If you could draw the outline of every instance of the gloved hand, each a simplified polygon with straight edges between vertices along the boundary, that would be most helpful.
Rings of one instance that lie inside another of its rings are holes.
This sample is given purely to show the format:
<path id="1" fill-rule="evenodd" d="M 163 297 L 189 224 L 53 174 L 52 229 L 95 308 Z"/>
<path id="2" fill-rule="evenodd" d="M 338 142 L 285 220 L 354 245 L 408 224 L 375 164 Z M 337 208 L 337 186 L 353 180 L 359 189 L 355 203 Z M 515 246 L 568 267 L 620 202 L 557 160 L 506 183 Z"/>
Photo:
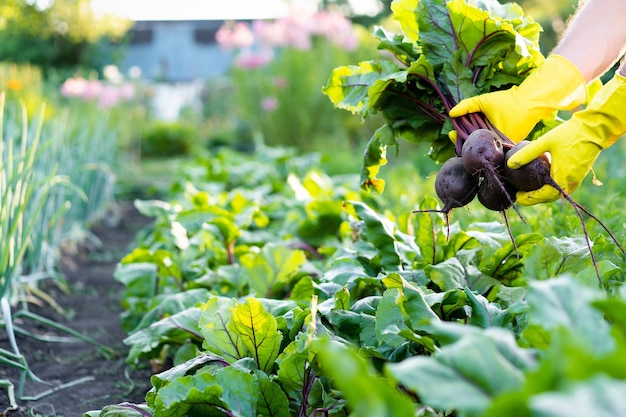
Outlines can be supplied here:
<path id="1" fill-rule="evenodd" d="M 463 100 L 451 109 L 449 113 L 450 117 L 456 117 L 475 112 L 482 112 L 492 124 L 514 142 L 518 142 L 524 139 L 532 130 L 536 124 L 556 110 L 570 110 L 581 104 L 585 103 L 587 99 L 587 88 L 584 78 L 573 64 L 562 56 L 552 54 L 518 86 L 505 90 L 484 94 Z"/>
<path id="2" fill-rule="evenodd" d="M 610 146 L 618 140 L 621 135 L 626 134 L 626 77 L 617 74 L 597 92 L 585 109 L 574 113 L 570 119 L 519 150 L 508 160 L 509 168 L 518 168 L 530 162 L 545 152 L 549 152 L 551 156 L 551 176 L 560 187 L 569 194 L 576 190 L 589 171 L 601 150 Z M 559 198 L 560 194 L 555 188 L 546 185 L 537 190 L 517 193 L 517 202 L 521 205 L 530 205 L 553 201 Z"/>

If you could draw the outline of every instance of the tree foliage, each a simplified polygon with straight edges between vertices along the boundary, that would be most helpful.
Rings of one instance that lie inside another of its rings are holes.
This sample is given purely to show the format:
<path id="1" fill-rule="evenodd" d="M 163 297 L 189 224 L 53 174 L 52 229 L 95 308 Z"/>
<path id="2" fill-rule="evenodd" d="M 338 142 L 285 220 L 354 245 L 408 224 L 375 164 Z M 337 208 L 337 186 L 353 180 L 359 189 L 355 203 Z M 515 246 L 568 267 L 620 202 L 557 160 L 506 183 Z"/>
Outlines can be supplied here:
<path id="1" fill-rule="evenodd" d="M 18 63 L 30 63 L 41 67 L 46 74 L 51 68 L 65 68 L 79 66 L 100 67 L 102 58 L 102 46 L 104 40 L 120 40 L 130 27 L 129 21 L 109 16 L 97 16 L 92 12 L 89 0 L 54 0 L 47 8 L 41 8 L 26 0 L 3 0 L 0 6 L 0 60 Z"/>

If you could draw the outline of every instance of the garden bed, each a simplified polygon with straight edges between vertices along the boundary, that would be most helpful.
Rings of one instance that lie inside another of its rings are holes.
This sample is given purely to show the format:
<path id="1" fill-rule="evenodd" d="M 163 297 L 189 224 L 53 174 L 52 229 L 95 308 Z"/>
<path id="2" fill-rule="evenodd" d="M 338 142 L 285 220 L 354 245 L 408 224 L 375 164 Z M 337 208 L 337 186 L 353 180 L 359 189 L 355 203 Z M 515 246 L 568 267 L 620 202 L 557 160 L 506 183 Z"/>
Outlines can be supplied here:
<path id="1" fill-rule="evenodd" d="M 36 401 L 18 401 L 19 409 L 5 412 L 7 416 L 14 417 L 35 415 L 54 416 L 80 416 L 86 411 L 100 408 L 104 405 L 126 401 L 141 403 L 149 385 L 150 369 L 136 370 L 126 366 L 125 361 L 127 347 L 121 342 L 127 335 L 120 327 L 121 297 L 123 286 L 112 278 L 118 260 L 127 253 L 137 231 L 150 221 L 138 213 L 130 203 L 120 203 L 118 217 L 112 224 L 99 223 L 91 230 L 101 244 L 87 243 L 67 246 L 62 254 L 60 266 L 70 291 L 66 294 L 54 281 L 42 287 L 65 311 L 61 314 L 47 304 L 42 307 L 31 305 L 30 311 L 59 322 L 115 350 L 117 355 L 111 358 L 100 353 L 96 347 L 84 342 L 69 343 L 45 342 L 17 334 L 19 348 L 37 377 L 54 384 L 50 386 L 30 381 L 25 384 L 24 396 L 34 396 L 55 386 L 83 378 L 88 380 L 55 392 Z M 67 336 L 37 322 L 16 318 L 16 325 L 39 334 Z M 3 365 L 0 371 L 0 379 L 9 379 L 17 386 L 19 374 L 17 370 Z M 0 415 L 9 408 L 9 403 L 6 388 L 0 391 Z M 10 349 L 4 332 L 0 337 L 0 347 Z"/>

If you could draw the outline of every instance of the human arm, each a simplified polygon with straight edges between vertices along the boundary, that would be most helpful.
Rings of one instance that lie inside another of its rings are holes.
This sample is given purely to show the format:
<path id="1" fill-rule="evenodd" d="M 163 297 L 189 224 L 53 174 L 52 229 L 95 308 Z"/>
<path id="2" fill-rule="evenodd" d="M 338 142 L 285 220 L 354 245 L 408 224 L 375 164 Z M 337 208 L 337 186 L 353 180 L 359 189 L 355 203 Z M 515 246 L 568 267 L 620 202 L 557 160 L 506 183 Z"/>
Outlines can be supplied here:
<path id="1" fill-rule="evenodd" d="M 626 52 L 626 26 L 624 22 L 626 18 L 626 2 L 622 0 L 588 0 L 581 5 L 570 21 L 562 38 L 553 51 L 569 60 L 579 71 L 586 83 L 590 82 L 607 72 Z M 624 71 L 623 64 L 620 71 Z"/>
<path id="2" fill-rule="evenodd" d="M 608 70 L 618 60 L 625 50 L 626 42 L 626 1 L 622 0 L 588 0 L 580 7 L 571 20 L 562 39 L 543 65 L 536 70 L 520 85 L 507 90 L 484 94 L 461 101 L 450 112 L 451 118 L 474 112 L 482 112 L 494 126 L 515 142 L 523 140 L 538 122 L 556 110 L 569 110 L 587 101 L 586 85 Z"/>
<path id="3" fill-rule="evenodd" d="M 551 176 L 560 187 L 568 194 L 576 190 L 591 168 L 600 152 L 615 143 L 626 131 L 626 63 L 615 76 L 595 94 L 585 109 L 575 112 L 570 119 L 524 147 L 514 154 L 508 161 L 508 167 L 518 168 L 528 163 L 547 151 L 551 157 Z M 560 196 L 559 192 L 548 184 L 537 190 L 528 192 L 517 192 L 517 202 L 522 205 L 530 205 L 554 201 Z"/>

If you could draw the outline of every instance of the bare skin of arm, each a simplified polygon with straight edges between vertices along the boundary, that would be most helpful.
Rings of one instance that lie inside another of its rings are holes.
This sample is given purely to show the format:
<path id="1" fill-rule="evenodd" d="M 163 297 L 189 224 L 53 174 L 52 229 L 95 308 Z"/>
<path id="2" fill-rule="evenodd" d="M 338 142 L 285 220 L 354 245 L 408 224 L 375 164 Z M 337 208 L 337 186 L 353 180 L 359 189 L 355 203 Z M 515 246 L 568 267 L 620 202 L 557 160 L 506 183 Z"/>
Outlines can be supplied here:
<path id="1" fill-rule="evenodd" d="M 566 58 L 576 66 L 583 76 L 586 82 L 594 80 L 609 70 L 626 51 L 626 0 L 588 0 L 583 2 L 568 24 L 566 32 L 553 52 Z M 619 69 L 620 74 L 626 76 L 626 60 Z"/>

